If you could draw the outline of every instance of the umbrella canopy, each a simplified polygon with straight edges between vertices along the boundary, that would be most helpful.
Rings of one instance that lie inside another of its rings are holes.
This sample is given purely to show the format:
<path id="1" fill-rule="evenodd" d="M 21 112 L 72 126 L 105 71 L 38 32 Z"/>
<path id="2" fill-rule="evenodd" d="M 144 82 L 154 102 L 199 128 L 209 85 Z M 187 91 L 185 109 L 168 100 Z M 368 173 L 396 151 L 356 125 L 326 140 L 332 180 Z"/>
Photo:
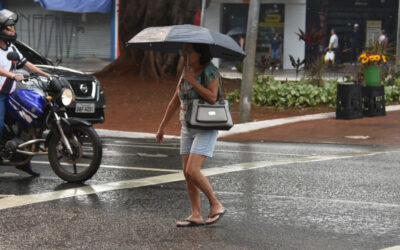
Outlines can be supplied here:
<path id="1" fill-rule="evenodd" d="M 213 57 L 221 58 L 231 60 L 241 60 L 247 55 L 231 37 L 208 29 L 203 27 L 186 24 L 184 25 L 178 25 L 159 27 L 150 27 L 143 30 L 136 35 L 127 42 L 127 46 L 141 49 L 159 51 L 170 53 L 179 53 L 182 49 L 182 43 L 196 43 L 209 45 L 210 51 Z"/>
<path id="2" fill-rule="evenodd" d="M 227 35 L 232 36 L 240 35 L 244 34 L 242 35 L 246 34 L 246 32 L 244 28 L 240 27 L 235 27 L 231 29 L 227 32 Z"/>

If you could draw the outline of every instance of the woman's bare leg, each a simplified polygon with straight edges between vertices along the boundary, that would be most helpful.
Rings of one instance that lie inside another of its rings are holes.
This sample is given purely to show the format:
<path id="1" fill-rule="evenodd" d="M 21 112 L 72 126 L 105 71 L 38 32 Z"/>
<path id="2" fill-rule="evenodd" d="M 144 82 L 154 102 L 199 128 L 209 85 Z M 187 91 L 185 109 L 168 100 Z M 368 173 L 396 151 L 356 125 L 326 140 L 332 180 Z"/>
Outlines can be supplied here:
<path id="1" fill-rule="evenodd" d="M 187 219 L 198 223 L 202 223 L 203 221 L 200 205 L 200 190 L 190 179 L 186 177 L 186 174 L 185 175 L 187 190 L 188 194 L 191 205 L 192 213 Z M 188 163 L 189 155 L 182 155 L 182 159 L 183 169 L 184 173 L 186 173 L 187 164 Z M 190 222 L 180 221 L 182 222 L 177 222 L 178 225 L 190 224 L 188 223 Z"/>
<path id="2" fill-rule="evenodd" d="M 190 154 L 185 168 L 184 169 L 185 176 L 186 180 L 189 180 L 199 189 L 206 195 L 209 201 L 210 205 L 210 209 L 209 216 L 213 215 L 221 211 L 223 207 L 216 197 L 212 188 L 208 180 L 200 171 L 206 157 L 201 155 L 195 154 Z M 218 219 L 218 217 L 214 217 L 216 218 L 206 220 L 211 221 Z"/>

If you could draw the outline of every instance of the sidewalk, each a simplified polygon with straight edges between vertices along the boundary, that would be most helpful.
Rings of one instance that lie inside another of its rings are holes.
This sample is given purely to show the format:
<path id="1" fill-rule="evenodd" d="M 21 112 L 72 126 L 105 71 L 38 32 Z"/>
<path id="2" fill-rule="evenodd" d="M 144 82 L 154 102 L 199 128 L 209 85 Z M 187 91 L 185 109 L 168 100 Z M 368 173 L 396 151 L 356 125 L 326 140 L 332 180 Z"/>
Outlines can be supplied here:
<path id="1" fill-rule="evenodd" d="M 255 141 L 262 142 L 266 141 L 281 142 L 297 142 L 320 143 L 360 144 L 361 145 L 381 145 L 400 146 L 400 105 L 386 107 L 387 111 L 385 116 L 369 117 L 365 117 L 360 119 L 346 120 L 337 120 L 334 113 L 327 114 L 328 118 L 320 119 L 316 119 L 287 123 L 281 125 L 269 127 L 238 134 L 233 134 L 222 136 L 221 140 L 232 141 Z"/>
<path id="2" fill-rule="evenodd" d="M 348 120 L 339 120 L 335 118 L 335 112 L 278 119 L 235 125 L 230 131 L 220 131 L 218 140 L 223 141 L 262 142 L 288 142 L 311 143 L 331 143 L 348 144 L 400 146 L 400 105 L 386 106 L 386 116 L 366 117 L 358 119 Z M 104 136 L 119 137 L 142 138 L 155 138 L 155 135 L 150 133 L 142 133 L 126 132 L 98 129 L 99 135 Z M 166 136 L 166 138 L 180 138 L 176 136 Z"/>
<path id="3" fill-rule="evenodd" d="M 328 143 L 362 144 L 377 145 L 400 145 L 400 105 L 394 106 L 386 106 L 386 116 L 370 117 L 365 117 L 361 119 L 347 120 L 337 120 L 335 112 L 301 117 L 294 117 L 286 119 L 281 119 L 245 124 L 236 125 L 230 132 L 220 132 L 220 140 L 233 141 L 258 141 L 295 142 Z M 326 72 L 322 75 L 324 79 L 335 79 L 341 82 L 345 76 L 351 76 L 357 71 L 356 66 L 350 65 L 342 65 L 341 69 L 335 72 Z M 278 80 L 287 80 L 292 81 L 296 79 L 295 70 L 278 70 L 274 72 L 273 77 Z M 241 78 L 241 74 L 233 72 L 222 72 L 228 78 Z M 300 72 L 297 79 L 299 79 L 304 76 L 304 72 Z M 265 72 L 270 74 L 270 69 Z M 247 133 L 246 130 L 252 130 Z"/>
<path id="4" fill-rule="evenodd" d="M 381 145 L 400 145 L 400 106 L 386 106 L 386 116 L 372 117 L 365 117 L 361 119 L 347 120 L 336 120 L 334 112 L 322 114 L 270 120 L 246 124 L 237 124 L 230 132 L 221 131 L 219 140 L 234 141 L 255 141 L 260 142 L 265 141 L 288 142 L 332 143 L 360 144 Z M 101 69 L 109 63 L 109 61 L 93 58 L 87 58 L 78 60 L 66 60 L 60 65 L 87 72 L 94 72 Z M 349 75 L 354 71 L 356 66 L 346 65 L 336 72 L 328 72 L 323 75 L 324 78 L 341 80 L 345 75 Z M 99 134 L 109 136 L 150 137 L 154 138 L 153 134 L 112 131 L 99 129 Z M 281 70 L 274 71 L 274 78 L 284 80 L 291 80 L 295 78 L 295 70 Z M 231 78 L 241 78 L 241 74 L 233 71 L 222 71 L 221 73 L 224 77 Z M 305 72 L 300 72 L 298 78 L 302 78 Z M 266 73 L 271 72 L 267 69 Z"/>

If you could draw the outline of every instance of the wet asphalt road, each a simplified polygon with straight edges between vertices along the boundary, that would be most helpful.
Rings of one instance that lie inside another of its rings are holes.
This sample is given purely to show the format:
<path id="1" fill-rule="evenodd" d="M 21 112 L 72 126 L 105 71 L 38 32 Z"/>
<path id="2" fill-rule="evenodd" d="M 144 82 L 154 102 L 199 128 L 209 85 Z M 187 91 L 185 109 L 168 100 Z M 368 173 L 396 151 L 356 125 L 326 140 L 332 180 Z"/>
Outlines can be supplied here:
<path id="1" fill-rule="evenodd" d="M 103 138 L 104 155 L 101 167 L 97 174 L 83 185 L 66 184 L 53 174 L 45 157 L 34 158 L 33 166 L 43 174 L 40 178 L 30 178 L 12 167 L 0 167 L 0 249 L 228 249 L 379 249 L 400 244 L 400 177 L 399 173 L 400 147 L 355 146 L 331 144 L 267 143 L 236 143 L 218 142 L 213 160 L 207 158 L 203 171 L 208 177 L 218 197 L 229 211 L 217 225 L 192 228 L 175 228 L 175 221 L 186 217 L 190 212 L 183 176 L 180 170 L 179 141 L 171 139 L 159 146 L 149 139 Z M 208 214 L 207 200 L 203 194 L 202 199 L 203 216 Z"/>

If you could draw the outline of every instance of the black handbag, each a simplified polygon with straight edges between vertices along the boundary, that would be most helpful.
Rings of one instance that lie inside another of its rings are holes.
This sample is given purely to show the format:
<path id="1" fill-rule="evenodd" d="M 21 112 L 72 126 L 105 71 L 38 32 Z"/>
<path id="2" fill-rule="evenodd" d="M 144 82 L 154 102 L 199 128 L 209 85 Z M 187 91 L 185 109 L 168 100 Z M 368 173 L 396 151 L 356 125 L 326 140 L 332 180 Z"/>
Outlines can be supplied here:
<path id="1" fill-rule="evenodd" d="M 186 111 L 185 118 L 188 127 L 193 128 L 199 129 L 220 130 L 229 130 L 233 125 L 233 121 L 230 109 L 230 105 L 228 100 L 222 99 L 222 94 L 220 83 L 219 85 L 217 100 L 214 104 L 211 104 L 202 99 L 193 99 L 189 104 Z M 202 84 L 204 80 L 204 71 L 201 78 Z"/>

